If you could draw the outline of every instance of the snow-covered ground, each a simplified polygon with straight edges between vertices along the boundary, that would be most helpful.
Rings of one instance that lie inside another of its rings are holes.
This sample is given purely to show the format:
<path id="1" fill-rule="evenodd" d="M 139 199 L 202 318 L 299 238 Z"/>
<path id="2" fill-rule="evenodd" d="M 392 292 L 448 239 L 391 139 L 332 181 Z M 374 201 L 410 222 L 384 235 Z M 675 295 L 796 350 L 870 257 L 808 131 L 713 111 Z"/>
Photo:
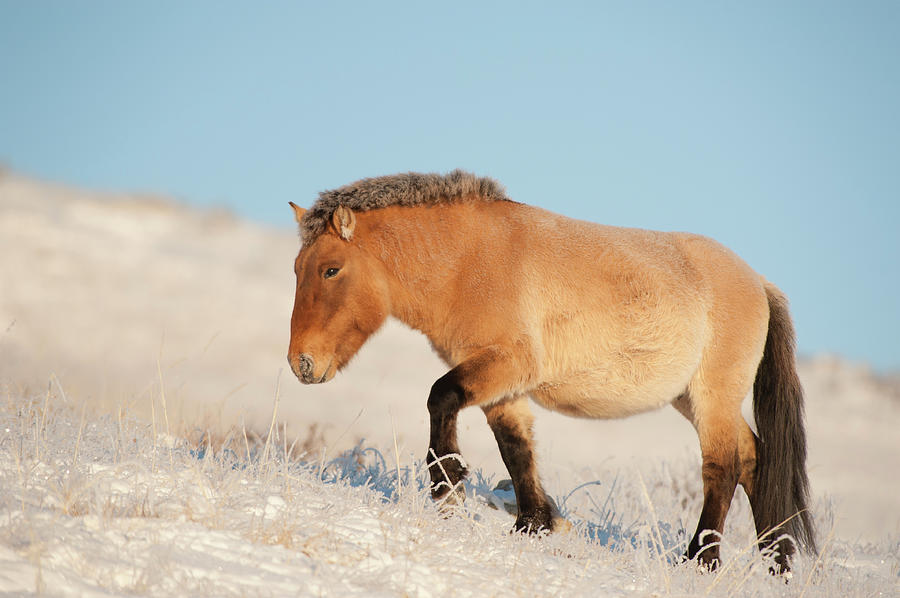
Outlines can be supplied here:
<path id="1" fill-rule="evenodd" d="M 508 534 L 513 517 L 489 505 L 502 506 L 510 497 L 479 474 L 472 475 L 465 506 L 443 511 L 428 498 L 424 470 L 415 458 L 365 445 L 331 460 L 312 454 L 295 456 L 286 438 L 274 431 L 265 441 L 251 439 L 239 431 L 219 445 L 188 441 L 165 433 L 165 412 L 149 422 L 134 418 L 123 409 L 106 417 L 88 414 L 53 388 L 47 395 L 29 398 L 9 395 L 0 411 L 0 592 L 74 596 L 146 595 L 151 596 L 689 596 L 896 596 L 898 569 L 896 543 L 860 544 L 827 535 L 819 559 L 800 558 L 789 586 L 767 574 L 767 563 L 757 554 L 746 502 L 737 502 L 723 541 L 723 568 L 714 575 L 699 573 L 693 564 L 676 564 L 700 504 L 692 462 L 673 458 L 655 466 L 608 473 L 558 499 L 564 515 L 576 525 L 572 532 L 539 538 Z M 816 521 L 827 534 L 830 512 L 819 506 Z"/>
<path id="2" fill-rule="evenodd" d="M 292 261 L 298 242 L 294 231 L 262 228 L 220 212 L 189 210 L 157 198 L 100 195 L 37 182 L 0 171 L 0 558 L 0 592 L 60 595 L 656 595 L 898 595 L 900 553 L 900 382 L 829 356 L 800 363 L 807 396 L 811 480 L 823 551 L 818 564 L 802 558 L 788 587 L 769 577 L 753 546 L 747 498 L 737 495 L 723 542 L 724 570 L 709 576 L 669 562 L 695 524 L 700 504 L 699 466 L 694 431 L 672 409 L 617 422 L 590 422 L 539 411 L 536 425 L 543 478 L 578 532 L 536 540 L 506 534 L 514 518 L 487 505 L 504 497 L 493 484 L 505 475 L 490 432 L 478 410 L 462 415 L 461 449 L 474 470 L 466 506 L 449 517 L 428 500 L 419 461 L 427 442 L 425 395 L 443 369 L 423 339 L 393 322 L 371 341 L 348 369 L 327 385 L 304 388 L 288 374 L 285 359 L 293 288 Z"/>

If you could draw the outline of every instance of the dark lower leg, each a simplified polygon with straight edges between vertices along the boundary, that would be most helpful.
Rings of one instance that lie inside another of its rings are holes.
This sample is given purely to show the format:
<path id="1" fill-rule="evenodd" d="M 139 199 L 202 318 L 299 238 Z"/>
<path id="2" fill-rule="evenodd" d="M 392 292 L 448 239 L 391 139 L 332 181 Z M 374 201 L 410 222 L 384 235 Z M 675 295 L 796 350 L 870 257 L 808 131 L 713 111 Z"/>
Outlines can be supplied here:
<path id="1" fill-rule="evenodd" d="M 455 381 L 451 373 L 439 379 L 433 386 L 428 399 L 428 406 L 430 417 L 430 433 L 429 450 L 425 460 L 428 465 L 432 483 L 432 496 L 436 499 L 441 499 L 454 490 L 468 472 L 460 458 L 453 455 L 460 455 L 457 440 L 457 416 L 464 403 L 463 390 Z"/>
<path id="2" fill-rule="evenodd" d="M 459 454 L 457 439 L 457 417 L 460 410 L 469 405 L 481 404 L 510 393 L 512 387 L 525 384 L 527 376 L 523 377 L 522 372 L 533 371 L 531 355 L 520 347 L 499 345 L 484 348 L 459 364 L 435 382 L 428 399 L 428 406 L 430 417 L 430 436 L 429 451 L 426 457 L 433 485 L 431 494 L 436 498 L 441 498 L 457 488 L 467 471 L 461 460 L 453 456 Z"/>
<path id="3" fill-rule="evenodd" d="M 525 397 L 519 397 L 483 408 L 485 415 L 497 441 L 501 456 L 512 480 L 517 500 L 518 514 L 515 525 L 516 530 L 535 532 L 540 529 L 553 530 L 553 510 L 540 482 L 535 463 L 532 439 L 532 417 Z"/>
<path id="4" fill-rule="evenodd" d="M 698 561 L 713 570 L 718 566 L 719 552 L 718 543 L 724 528 L 725 519 L 738 481 L 738 467 L 737 452 L 735 451 L 733 460 L 724 464 L 704 457 L 702 473 L 704 488 L 704 503 L 696 531 L 688 547 L 687 559 L 698 557 Z"/>

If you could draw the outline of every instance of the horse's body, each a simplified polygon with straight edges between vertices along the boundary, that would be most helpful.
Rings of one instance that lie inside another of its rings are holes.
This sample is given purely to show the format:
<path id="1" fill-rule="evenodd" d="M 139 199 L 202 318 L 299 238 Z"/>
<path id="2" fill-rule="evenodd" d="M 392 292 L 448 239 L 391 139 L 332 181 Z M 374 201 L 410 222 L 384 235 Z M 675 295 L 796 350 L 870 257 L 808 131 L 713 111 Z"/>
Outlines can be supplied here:
<path id="1" fill-rule="evenodd" d="M 786 531 L 812 549 L 813 535 L 806 506 L 805 441 L 802 423 L 802 394 L 794 372 L 793 333 L 784 296 L 729 250 L 702 236 L 610 227 L 574 220 L 507 200 L 497 183 L 456 171 L 447 176 L 410 174 L 364 180 L 322 195 L 308 212 L 295 206 L 304 244 L 294 266 L 298 279 L 288 360 L 302 382 L 330 380 L 390 314 L 425 334 L 451 370 L 433 385 L 428 401 L 431 423 L 429 457 L 435 497 L 444 496 L 467 473 L 460 463 L 442 458 L 457 453 L 456 418 L 459 409 L 475 404 L 483 408 L 515 486 L 519 509 L 516 528 L 553 528 L 552 512 L 534 466 L 528 396 L 545 407 L 575 416 L 597 418 L 622 417 L 672 404 L 697 428 L 703 459 L 704 507 L 687 555 L 714 565 L 719 553 L 713 537 L 702 538 L 704 529 L 721 533 L 736 484 L 741 482 L 749 495 L 762 547 L 774 544 L 784 569 L 793 544 L 776 536 Z M 741 416 L 740 405 L 754 385 L 758 439 Z"/>

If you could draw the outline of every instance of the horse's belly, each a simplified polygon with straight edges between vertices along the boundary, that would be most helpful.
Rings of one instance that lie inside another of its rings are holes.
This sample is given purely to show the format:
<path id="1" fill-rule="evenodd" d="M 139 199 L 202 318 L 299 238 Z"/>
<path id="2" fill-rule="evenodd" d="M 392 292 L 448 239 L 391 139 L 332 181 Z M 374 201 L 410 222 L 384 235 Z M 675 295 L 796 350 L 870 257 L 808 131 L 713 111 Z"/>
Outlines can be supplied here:
<path id="1" fill-rule="evenodd" d="M 544 383 L 535 388 L 531 393 L 535 401 L 546 408 L 573 416 L 605 419 L 620 418 L 657 409 L 669 404 L 685 391 L 689 380 L 688 376 L 676 376 L 666 380 L 659 379 L 646 381 L 639 385 L 613 380 L 602 372 L 583 372 L 570 377 L 565 381 Z"/>

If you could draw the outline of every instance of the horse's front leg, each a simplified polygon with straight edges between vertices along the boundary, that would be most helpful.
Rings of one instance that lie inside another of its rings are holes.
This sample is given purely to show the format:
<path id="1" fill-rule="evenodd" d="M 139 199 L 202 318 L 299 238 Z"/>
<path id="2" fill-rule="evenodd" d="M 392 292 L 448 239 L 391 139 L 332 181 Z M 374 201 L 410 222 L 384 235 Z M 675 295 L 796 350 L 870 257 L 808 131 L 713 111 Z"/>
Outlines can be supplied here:
<path id="1" fill-rule="evenodd" d="M 453 490 L 460 496 L 460 482 L 468 472 L 461 459 L 457 439 L 457 416 L 462 408 L 473 405 L 485 404 L 513 393 L 527 381 L 525 372 L 534 371 L 527 359 L 499 347 L 491 347 L 483 350 L 458 365 L 435 382 L 429 395 L 428 406 L 430 417 L 430 442 L 426 461 L 432 481 L 432 496 L 436 499 L 443 499 Z"/>
<path id="2" fill-rule="evenodd" d="M 434 383 L 427 402 L 430 418 L 430 434 L 429 449 L 426 458 L 432 483 L 432 497 L 436 500 L 444 499 L 449 493 L 455 492 L 455 496 L 464 497 L 459 484 L 468 473 L 459 451 L 457 439 L 457 419 L 459 411 L 466 403 L 464 390 L 457 380 L 453 370 Z"/>
<path id="3" fill-rule="evenodd" d="M 486 418 L 494 434 L 502 457 L 512 480 L 516 497 L 518 513 L 515 525 L 517 531 L 535 532 L 541 529 L 552 531 L 554 527 L 554 517 L 559 516 L 543 489 L 537 472 L 532 437 L 533 416 L 531 413 L 528 400 L 523 394 L 508 399 L 492 403 L 483 407 Z"/>

